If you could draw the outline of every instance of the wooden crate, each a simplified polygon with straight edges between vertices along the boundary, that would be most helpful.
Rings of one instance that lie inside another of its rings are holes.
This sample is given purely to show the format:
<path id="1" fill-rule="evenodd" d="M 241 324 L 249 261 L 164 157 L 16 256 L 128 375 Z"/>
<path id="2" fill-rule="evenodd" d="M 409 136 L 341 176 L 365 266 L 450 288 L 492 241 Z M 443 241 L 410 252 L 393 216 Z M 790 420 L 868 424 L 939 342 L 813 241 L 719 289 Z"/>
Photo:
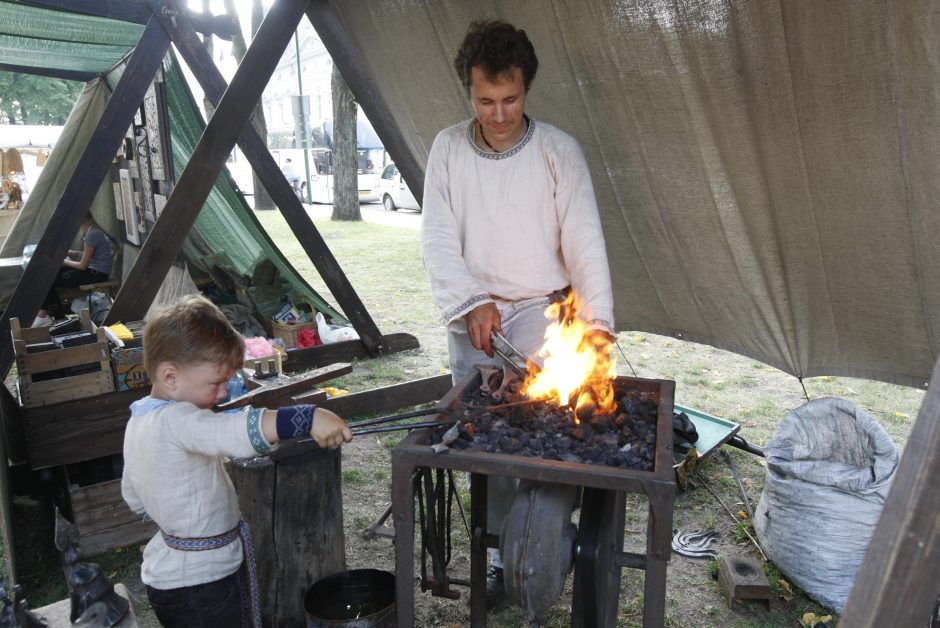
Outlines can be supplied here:
<path id="1" fill-rule="evenodd" d="M 88 316 L 87 310 L 82 310 L 80 330 L 96 332 L 96 343 L 30 354 L 27 349 L 28 345 L 52 341 L 48 327 L 32 328 L 22 328 L 17 318 L 10 318 L 11 331 L 18 374 L 18 391 L 21 405 L 28 408 L 64 402 L 82 398 L 91 397 L 114 391 L 113 375 L 110 360 L 109 344 L 103 329 L 97 328 Z M 35 381 L 36 376 L 42 373 L 75 367 L 91 365 L 97 363 L 99 369 L 91 372 L 40 381 Z"/>
<path id="2" fill-rule="evenodd" d="M 83 487 L 71 485 L 69 489 L 73 520 L 80 533 L 79 548 L 82 557 L 95 556 L 111 549 L 145 542 L 155 534 L 158 528 L 152 521 L 145 521 L 138 515 L 132 512 L 121 496 L 121 479 L 115 479 Z"/>

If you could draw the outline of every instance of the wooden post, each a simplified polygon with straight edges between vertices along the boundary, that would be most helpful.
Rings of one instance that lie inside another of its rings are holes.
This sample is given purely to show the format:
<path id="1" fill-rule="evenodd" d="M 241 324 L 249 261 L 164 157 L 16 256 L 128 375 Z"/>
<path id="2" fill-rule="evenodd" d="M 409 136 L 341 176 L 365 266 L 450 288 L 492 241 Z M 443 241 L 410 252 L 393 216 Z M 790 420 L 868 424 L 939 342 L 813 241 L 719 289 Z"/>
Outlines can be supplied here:
<path id="1" fill-rule="evenodd" d="M 869 626 L 926 626 L 937 601 L 940 576 L 940 494 L 935 484 L 940 468 L 940 361 L 938 361 L 916 422 L 909 439 L 875 531 L 839 624 L 846 627 Z"/>
<path id="2" fill-rule="evenodd" d="M 265 626 L 290 626 L 303 625 L 305 615 L 303 595 L 307 588 L 320 579 L 345 570 L 345 552 L 342 507 L 340 449 L 315 451 L 296 457 L 275 462 L 267 457 L 234 462 L 227 467 L 238 494 L 242 516 L 251 529 L 258 572 L 261 600 L 261 613 Z"/>

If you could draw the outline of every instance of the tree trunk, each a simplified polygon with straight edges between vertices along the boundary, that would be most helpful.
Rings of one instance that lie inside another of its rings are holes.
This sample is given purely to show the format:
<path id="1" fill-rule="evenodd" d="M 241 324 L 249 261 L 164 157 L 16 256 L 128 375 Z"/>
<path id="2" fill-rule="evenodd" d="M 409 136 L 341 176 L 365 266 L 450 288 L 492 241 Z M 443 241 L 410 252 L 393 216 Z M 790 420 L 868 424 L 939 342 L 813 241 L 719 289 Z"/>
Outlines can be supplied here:
<path id="1" fill-rule="evenodd" d="M 253 170 L 254 210 L 274 210 L 275 206 L 270 196 Z M 265 143 L 267 142 L 267 128 L 262 105 L 260 99 L 256 106 L 252 122 L 256 131 Z M 232 39 L 232 52 L 240 65 L 247 51 L 247 46 L 240 27 Z M 252 0 L 251 25 L 252 36 L 256 33 L 264 16 L 262 0 Z M 238 21 L 234 0 L 225 0 L 224 4 L 227 13 Z"/>
<path id="2" fill-rule="evenodd" d="M 214 60 L 214 36 L 210 33 L 202 35 L 202 41 L 210 59 Z M 209 120 L 214 112 L 215 108 L 209 99 L 204 96 L 203 101 L 204 112 L 206 121 Z M 210 6 L 211 0 L 203 0 L 202 5 L 202 12 L 206 15 L 211 15 L 211 8 Z"/>
<path id="3" fill-rule="evenodd" d="M 357 107 L 352 93 L 335 64 L 332 70 L 333 130 L 334 193 L 332 220 L 360 221 L 361 217 L 358 196 L 357 163 L 357 142 L 356 129 Z"/>

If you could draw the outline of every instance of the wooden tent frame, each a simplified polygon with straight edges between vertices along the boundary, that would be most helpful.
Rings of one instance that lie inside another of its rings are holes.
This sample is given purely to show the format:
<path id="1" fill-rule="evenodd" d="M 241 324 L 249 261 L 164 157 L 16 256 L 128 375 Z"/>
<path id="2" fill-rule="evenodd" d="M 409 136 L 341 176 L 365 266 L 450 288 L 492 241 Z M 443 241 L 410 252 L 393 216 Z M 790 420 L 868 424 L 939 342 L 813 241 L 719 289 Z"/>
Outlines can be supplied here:
<path id="1" fill-rule="evenodd" d="M 37 311 L 82 220 L 171 42 L 175 44 L 216 110 L 162 212 L 169 219 L 157 221 L 124 285 L 134 289 L 119 291 L 108 321 L 141 318 L 197 217 L 191 209 L 201 207 L 236 143 L 240 146 L 296 236 L 361 337 L 361 341 L 302 350 L 291 361 L 299 368 L 309 368 L 352 357 L 378 356 L 419 346 L 413 337 L 405 335 L 382 336 L 255 130 L 247 122 L 301 18 L 306 14 L 413 191 L 423 189 L 423 170 L 411 151 L 341 21 L 333 0 L 275 0 L 228 87 L 198 40 L 197 32 L 213 32 L 213 21 L 177 8 L 174 0 L 25 0 L 24 4 L 145 24 L 143 33 L 66 190 L 51 219 L 29 264 L 0 320 L 0 361 L 5 372 L 13 361 L 9 319 L 14 316 L 27 320 Z M 928 480 L 940 476 L 940 368 L 936 369 L 879 524 L 840 624 L 846 626 L 919 625 L 929 616 L 937 601 L 936 583 L 940 574 L 940 519 L 937 515 L 940 497 Z M 434 385 L 409 383 L 363 394 L 361 408 L 351 398 L 343 404 L 346 413 L 370 407 L 376 412 L 394 402 L 399 407 L 438 398 L 449 376 L 433 377 Z M 38 74 L 57 75 L 44 69 Z"/>

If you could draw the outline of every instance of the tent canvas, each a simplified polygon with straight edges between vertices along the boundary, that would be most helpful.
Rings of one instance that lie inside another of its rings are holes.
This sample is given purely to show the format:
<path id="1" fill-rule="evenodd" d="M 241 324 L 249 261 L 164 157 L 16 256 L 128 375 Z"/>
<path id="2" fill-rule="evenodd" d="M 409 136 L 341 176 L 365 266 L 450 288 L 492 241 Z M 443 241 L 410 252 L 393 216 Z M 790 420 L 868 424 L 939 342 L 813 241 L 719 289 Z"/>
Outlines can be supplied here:
<path id="1" fill-rule="evenodd" d="M 526 105 L 533 117 L 565 128 L 581 143 L 590 166 L 602 216 L 614 283 L 616 328 L 671 335 L 746 354 L 797 376 L 846 375 L 924 387 L 940 350 L 940 284 L 929 279 L 940 261 L 940 171 L 940 54 L 940 6 L 928 0 L 894 3 L 665 2 L 560 1 L 547 4 L 523 1 L 378 3 L 355 0 L 319 2 L 310 15 L 351 87 L 371 86 L 421 169 L 437 131 L 472 114 L 466 95 L 451 65 L 469 21 L 483 17 L 504 19 L 526 30 L 540 56 L 540 68 Z M 359 99 L 382 137 L 376 102 Z M 357 64 L 367 80 L 356 82 Z"/>
<path id="2" fill-rule="evenodd" d="M 469 103 L 450 65 L 468 22 L 483 15 L 504 18 L 526 29 L 540 55 L 541 69 L 528 100 L 533 117 L 564 127 L 579 140 L 588 158 L 602 214 L 615 289 L 617 327 L 678 336 L 746 354 L 800 377 L 834 373 L 924 387 L 940 349 L 940 286 L 928 278 L 940 260 L 940 215 L 932 205 L 940 195 L 939 119 L 938 6 L 926 0 L 891 4 L 863 3 L 848 10 L 844 3 L 740 3 L 712 0 L 680 5 L 654 0 L 624 6 L 610 1 L 552 3 L 549 11 L 538 3 L 510 1 L 474 6 L 457 2 L 385 4 L 356 0 L 318 3 L 309 15 L 321 31 L 328 15 L 343 33 L 344 55 L 333 55 L 354 89 L 357 70 L 375 93 L 360 95 L 360 103 L 416 191 L 435 132 L 470 115 Z M 132 38 L 85 28 L 87 42 L 57 48 L 60 66 L 97 73 L 117 61 L 97 47 L 128 46 Z M 23 62 L 23 41 L 6 32 L 0 45 Z M 389 143 L 389 117 L 403 141 Z M 0 8 L 23 11 L 22 5 L 5 0 Z M 337 42 L 321 32 L 328 49 Z M 409 159 L 419 171 L 408 173 Z"/>

